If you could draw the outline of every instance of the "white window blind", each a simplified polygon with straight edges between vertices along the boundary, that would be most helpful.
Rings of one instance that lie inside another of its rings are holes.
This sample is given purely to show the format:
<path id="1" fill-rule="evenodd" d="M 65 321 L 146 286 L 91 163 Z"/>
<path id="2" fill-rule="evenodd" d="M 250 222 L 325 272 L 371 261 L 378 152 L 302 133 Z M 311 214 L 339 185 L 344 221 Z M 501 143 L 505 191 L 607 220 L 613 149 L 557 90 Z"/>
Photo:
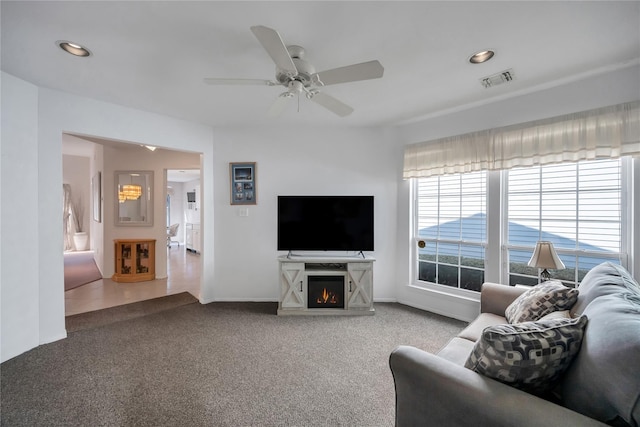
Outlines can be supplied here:
<path id="1" fill-rule="evenodd" d="M 416 238 L 425 242 L 426 246 L 418 250 L 418 280 L 431 283 L 469 290 L 479 291 L 484 279 L 484 254 L 486 242 L 486 171 L 469 173 L 439 176 L 417 180 L 416 189 Z"/>
<path id="2" fill-rule="evenodd" d="M 537 270 L 526 266 L 538 239 L 551 241 L 567 269 L 550 272 L 553 276 L 570 284 L 577 284 L 589 269 L 604 261 L 620 262 L 622 247 L 622 206 L 621 159 L 616 159 L 600 160 L 512 169 L 507 172 L 508 192 L 507 200 L 508 214 L 507 249 L 508 253 L 510 284 L 525 283 L 537 283 Z"/>

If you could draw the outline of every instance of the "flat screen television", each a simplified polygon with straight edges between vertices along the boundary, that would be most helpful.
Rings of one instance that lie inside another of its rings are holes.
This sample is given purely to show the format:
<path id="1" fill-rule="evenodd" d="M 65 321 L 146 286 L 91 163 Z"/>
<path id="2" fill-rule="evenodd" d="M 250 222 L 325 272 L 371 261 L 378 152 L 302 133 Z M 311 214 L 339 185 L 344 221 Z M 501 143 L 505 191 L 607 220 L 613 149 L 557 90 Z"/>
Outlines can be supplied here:
<path id="1" fill-rule="evenodd" d="M 291 251 L 295 250 L 314 251 L 374 251 L 374 209 L 373 196 L 278 196 L 277 231 L 277 249 Z"/>

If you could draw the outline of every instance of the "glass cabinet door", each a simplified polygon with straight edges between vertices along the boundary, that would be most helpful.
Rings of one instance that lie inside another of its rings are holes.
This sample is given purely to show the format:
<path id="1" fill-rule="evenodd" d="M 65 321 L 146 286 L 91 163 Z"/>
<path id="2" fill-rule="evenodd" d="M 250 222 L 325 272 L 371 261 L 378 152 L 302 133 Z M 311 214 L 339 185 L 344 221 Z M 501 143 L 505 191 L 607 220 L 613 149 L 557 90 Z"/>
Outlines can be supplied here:
<path id="1" fill-rule="evenodd" d="M 121 251 L 121 274 L 132 274 L 132 244 L 122 244 Z"/>
<path id="2" fill-rule="evenodd" d="M 136 245 L 136 253 L 137 257 L 136 262 L 136 273 L 138 274 L 145 273 L 149 273 L 149 243 L 140 243 Z"/>

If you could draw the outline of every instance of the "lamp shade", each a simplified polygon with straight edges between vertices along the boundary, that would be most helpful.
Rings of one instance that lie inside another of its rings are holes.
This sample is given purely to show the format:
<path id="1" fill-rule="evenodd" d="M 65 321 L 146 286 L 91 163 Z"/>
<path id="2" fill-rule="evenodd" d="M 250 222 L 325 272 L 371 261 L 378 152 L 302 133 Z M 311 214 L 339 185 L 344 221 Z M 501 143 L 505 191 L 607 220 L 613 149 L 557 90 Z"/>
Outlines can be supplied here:
<path id="1" fill-rule="evenodd" d="M 528 267 L 533 267 L 545 269 L 564 269 L 565 266 L 558 256 L 551 242 L 547 241 L 538 241 L 536 247 L 532 256 L 528 263 Z"/>

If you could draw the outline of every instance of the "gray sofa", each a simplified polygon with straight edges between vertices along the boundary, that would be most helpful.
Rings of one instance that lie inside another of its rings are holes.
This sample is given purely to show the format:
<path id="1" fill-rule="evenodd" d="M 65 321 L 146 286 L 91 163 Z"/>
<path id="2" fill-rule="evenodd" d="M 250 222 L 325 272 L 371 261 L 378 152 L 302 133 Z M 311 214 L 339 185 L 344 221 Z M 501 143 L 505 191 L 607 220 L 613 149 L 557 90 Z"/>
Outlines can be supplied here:
<path id="1" fill-rule="evenodd" d="M 586 315 L 588 320 L 580 349 L 550 395 L 542 398 L 484 376 L 464 367 L 465 363 L 485 327 L 507 323 L 504 315 L 506 307 L 526 289 L 485 282 L 481 291 L 481 314 L 435 355 L 410 346 L 400 346 L 392 352 L 389 361 L 395 384 L 396 398 L 396 426 L 593 426 L 597 425 L 640 426 L 640 286 L 624 268 L 610 263 L 604 263 L 590 270 L 580 284 L 578 300 L 571 310 L 572 316 Z"/>

